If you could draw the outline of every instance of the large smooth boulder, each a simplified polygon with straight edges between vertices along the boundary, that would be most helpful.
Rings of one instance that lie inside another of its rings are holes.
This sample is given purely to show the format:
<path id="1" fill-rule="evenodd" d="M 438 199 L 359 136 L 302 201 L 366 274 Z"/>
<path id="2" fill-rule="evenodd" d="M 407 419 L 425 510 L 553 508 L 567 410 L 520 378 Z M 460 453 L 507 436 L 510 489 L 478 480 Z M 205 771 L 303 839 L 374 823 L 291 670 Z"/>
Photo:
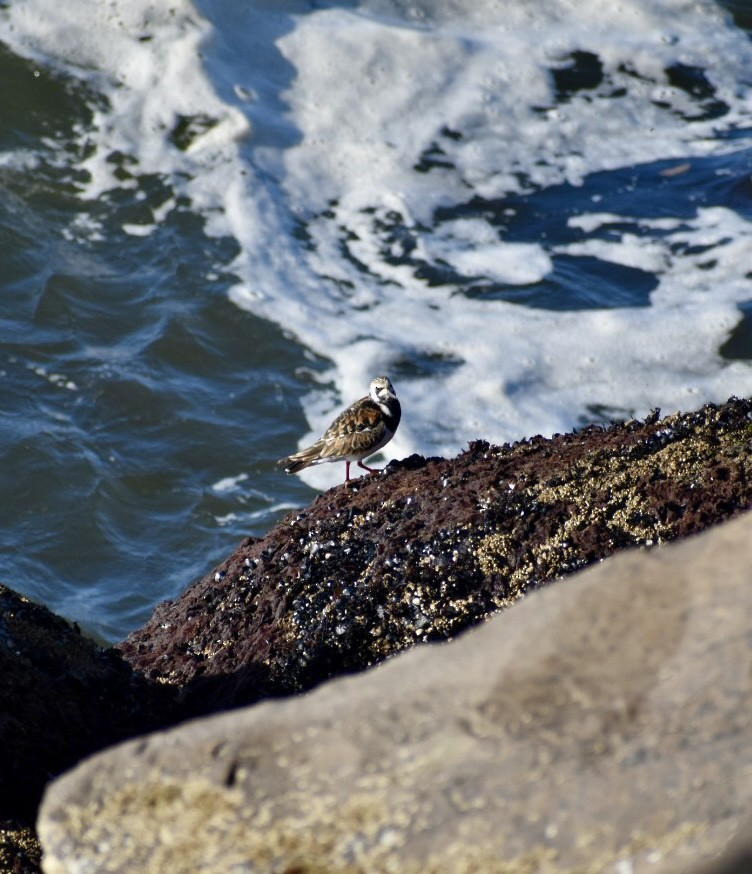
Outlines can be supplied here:
<path id="1" fill-rule="evenodd" d="M 93 757 L 49 786 L 38 823 L 47 874 L 94 871 L 184 874 L 242 872 L 328 872 L 332 874 L 548 872 L 686 872 L 724 848 L 752 802 L 752 517 L 746 515 L 702 535 L 658 550 L 625 552 L 550 588 L 535 592 L 511 609 L 449 643 L 419 647 L 359 676 L 333 681 L 308 694 L 197 721 L 123 745 Z"/>

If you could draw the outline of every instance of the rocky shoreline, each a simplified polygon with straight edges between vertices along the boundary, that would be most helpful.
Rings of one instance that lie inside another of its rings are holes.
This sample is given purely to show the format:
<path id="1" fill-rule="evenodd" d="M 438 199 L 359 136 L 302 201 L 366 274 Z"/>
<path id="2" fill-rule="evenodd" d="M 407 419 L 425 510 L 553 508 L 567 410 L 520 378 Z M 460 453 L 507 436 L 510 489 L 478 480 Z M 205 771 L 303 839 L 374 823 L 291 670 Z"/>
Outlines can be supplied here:
<path id="1" fill-rule="evenodd" d="M 52 779 L 86 757 L 119 742 L 198 717 L 257 704 L 237 713 L 259 731 L 255 714 L 280 706 L 287 726 L 299 719 L 318 727 L 322 711 L 307 712 L 316 696 L 336 695 L 337 684 L 326 683 L 311 696 L 296 695 L 349 673 L 347 695 L 396 708 L 390 723 L 414 734 L 407 702 L 404 715 L 371 675 L 391 676 L 390 685 L 399 686 L 401 653 L 436 683 L 435 667 L 447 652 L 502 621 L 507 623 L 501 643 L 513 634 L 515 615 L 534 626 L 552 598 L 524 597 L 628 547 L 656 546 L 697 534 L 752 507 L 752 402 L 734 399 L 693 412 L 624 423 L 496 447 L 478 440 L 456 459 L 410 457 L 348 487 L 338 486 L 283 520 L 261 540 L 243 542 L 229 558 L 175 601 L 160 605 L 149 622 L 112 650 L 101 650 L 62 620 L 4 587 L 0 592 L 0 680 L 11 709 L 0 727 L 6 753 L 0 771 L 0 816 L 10 828 L 0 834 L 0 865 L 6 836 L 7 871 L 38 871 L 31 831 L 42 794 Z M 415 850 L 415 835 L 374 814 L 368 803 L 361 811 L 363 834 L 376 825 L 408 849 L 395 869 L 395 851 L 371 834 L 333 863 L 343 839 L 332 832 L 329 857 L 314 854 L 302 835 L 291 857 L 285 856 L 278 820 L 264 828 L 279 839 L 276 849 L 256 836 L 257 865 L 243 870 L 356 871 L 405 870 L 492 871 L 601 870 L 551 836 L 533 852 L 521 826 L 500 846 L 480 843 L 491 856 L 456 859 L 443 868 Z M 115 749 L 81 765 L 96 802 L 70 787 L 71 774 L 50 788 L 40 821 L 46 844 L 46 871 L 69 871 L 65 855 L 91 852 L 91 840 L 73 826 L 72 812 L 104 808 L 103 792 L 119 782 L 107 757 L 121 754 Z M 661 859 L 694 845 L 699 859 L 702 834 L 713 832 L 717 846 L 728 840 L 731 818 L 708 826 L 709 813 L 701 811 L 689 832 L 685 821 L 662 824 Z M 539 719 L 567 732 L 560 739 L 564 759 L 584 742 L 557 690 L 546 687 L 561 721 L 526 701 L 531 737 Z M 528 729 L 509 729 L 509 714 L 490 691 L 486 702 L 504 727 L 503 742 L 485 766 L 467 746 L 467 762 L 490 773 Z M 258 810 L 257 785 L 267 770 L 258 761 L 252 788 L 243 775 L 249 764 L 222 765 L 226 791 Z M 632 861 L 642 859 L 634 837 L 614 834 L 599 851 L 615 865 L 633 845 Z M 177 765 L 165 765 L 149 742 L 135 741 L 168 783 L 186 788 L 185 776 Z M 601 729 L 607 745 L 622 736 L 631 704 L 626 699 Z M 159 848 L 151 855 L 107 870 L 155 871 Z M 531 638 L 517 641 L 531 666 L 548 644 Z M 665 609 L 652 581 L 644 583 L 644 604 L 653 614 Z M 180 739 L 182 727 L 174 737 L 202 769 L 204 747 Z M 462 760 L 452 758 L 467 740 L 455 736 L 443 758 L 461 772 Z M 353 803 L 317 783 L 321 799 L 331 795 L 334 810 Z M 483 801 L 478 774 L 465 802 L 472 808 Z M 420 644 L 452 640 L 482 622 L 485 628 L 460 637 L 447 648 Z M 521 694 L 522 680 L 504 686 L 506 702 Z M 560 610 L 566 609 L 568 587 L 555 587 Z M 499 772 L 511 800 L 522 791 Z M 602 722 L 601 684 L 591 706 Z M 575 668 L 567 661 L 565 672 L 587 671 L 585 654 Z M 218 803 L 212 776 L 201 786 Z M 473 828 L 489 831 L 491 823 L 476 815 Z M 32 841 L 23 849 L 13 844 L 13 833 Z M 112 847 L 122 844 L 109 823 L 107 834 Z M 469 733 L 496 736 L 487 723 Z M 504 850 L 507 867 L 488 867 Z M 453 804 L 435 816 L 461 816 Z M 219 857 L 206 870 L 230 870 Z M 318 754 L 323 761 L 334 754 L 323 742 Z M 684 597 L 678 583 L 669 593 L 678 602 Z M 326 823 L 303 817 L 310 831 Z M 619 611 L 628 615 L 632 599 L 628 594 Z M 715 558 L 720 573 L 727 556 L 720 551 Z M 417 696 L 429 695 L 412 676 Z M 358 756 L 351 756 L 349 769 L 357 773 Z M 376 673 L 362 670 L 387 660 Z M 564 632 L 551 625 L 551 640 Z M 460 682 L 449 697 L 459 700 Z M 380 775 L 388 783 L 394 771 Z"/>

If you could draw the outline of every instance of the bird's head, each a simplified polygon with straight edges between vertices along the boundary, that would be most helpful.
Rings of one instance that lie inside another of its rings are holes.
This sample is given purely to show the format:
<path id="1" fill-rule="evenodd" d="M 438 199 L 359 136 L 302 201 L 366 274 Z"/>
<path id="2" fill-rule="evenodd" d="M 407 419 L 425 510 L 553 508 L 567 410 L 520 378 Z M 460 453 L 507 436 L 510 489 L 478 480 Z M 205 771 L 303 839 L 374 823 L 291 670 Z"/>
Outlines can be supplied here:
<path id="1" fill-rule="evenodd" d="M 390 402 L 396 400 L 396 394 L 389 378 L 381 376 L 373 379 L 370 384 L 369 393 L 371 400 L 380 407 L 388 407 Z"/>

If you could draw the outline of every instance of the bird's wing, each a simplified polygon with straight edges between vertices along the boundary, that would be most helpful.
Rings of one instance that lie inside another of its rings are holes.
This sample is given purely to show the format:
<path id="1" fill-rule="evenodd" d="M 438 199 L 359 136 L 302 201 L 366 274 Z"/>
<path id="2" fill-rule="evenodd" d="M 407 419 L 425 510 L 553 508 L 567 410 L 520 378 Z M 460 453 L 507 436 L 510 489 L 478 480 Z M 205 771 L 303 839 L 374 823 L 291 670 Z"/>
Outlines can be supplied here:
<path id="1" fill-rule="evenodd" d="M 379 441 L 384 436 L 385 428 L 381 411 L 368 397 L 364 397 L 349 407 L 337 417 L 317 443 L 321 456 L 327 458 L 351 455 L 364 451 Z"/>

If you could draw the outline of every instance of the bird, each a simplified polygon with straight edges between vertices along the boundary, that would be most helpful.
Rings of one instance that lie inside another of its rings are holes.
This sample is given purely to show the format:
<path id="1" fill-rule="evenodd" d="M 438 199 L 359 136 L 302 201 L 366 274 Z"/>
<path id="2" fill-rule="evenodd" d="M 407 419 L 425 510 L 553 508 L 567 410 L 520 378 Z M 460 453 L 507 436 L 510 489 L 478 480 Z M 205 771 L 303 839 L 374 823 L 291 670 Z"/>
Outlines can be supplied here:
<path id="1" fill-rule="evenodd" d="M 377 469 L 366 466 L 362 461 L 387 444 L 395 434 L 401 418 L 401 407 L 389 377 L 379 376 L 371 381 L 368 394 L 353 403 L 337 416 L 321 437 L 312 445 L 278 462 L 288 474 L 296 473 L 305 468 L 319 463 L 345 461 L 346 465 L 345 485 L 350 482 L 350 465 L 354 460 L 362 469 L 375 473 Z"/>

